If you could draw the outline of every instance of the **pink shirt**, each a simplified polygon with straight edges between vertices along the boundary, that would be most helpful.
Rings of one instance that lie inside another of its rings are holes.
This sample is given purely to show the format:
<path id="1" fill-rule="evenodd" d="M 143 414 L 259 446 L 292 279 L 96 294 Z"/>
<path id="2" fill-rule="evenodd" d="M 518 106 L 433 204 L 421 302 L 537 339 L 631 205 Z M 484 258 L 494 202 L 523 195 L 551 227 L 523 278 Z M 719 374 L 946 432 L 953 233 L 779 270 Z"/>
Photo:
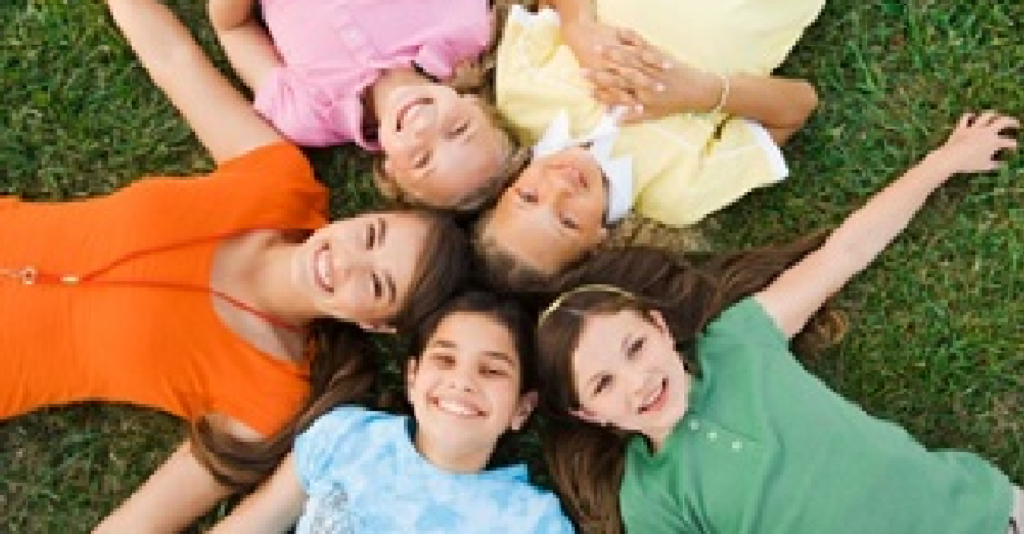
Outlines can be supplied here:
<path id="1" fill-rule="evenodd" d="M 449 78 L 458 62 L 477 56 L 484 50 L 491 37 L 491 21 L 487 0 L 261 0 L 264 19 L 285 66 L 276 69 L 256 92 L 254 105 L 283 135 L 295 143 L 307 146 L 327 146 L 352 141 L 369 150 L 379 150 L 378 145 L 364 135 L 361 94 L 385 70 L 414 63 L 438 79 Z"/>

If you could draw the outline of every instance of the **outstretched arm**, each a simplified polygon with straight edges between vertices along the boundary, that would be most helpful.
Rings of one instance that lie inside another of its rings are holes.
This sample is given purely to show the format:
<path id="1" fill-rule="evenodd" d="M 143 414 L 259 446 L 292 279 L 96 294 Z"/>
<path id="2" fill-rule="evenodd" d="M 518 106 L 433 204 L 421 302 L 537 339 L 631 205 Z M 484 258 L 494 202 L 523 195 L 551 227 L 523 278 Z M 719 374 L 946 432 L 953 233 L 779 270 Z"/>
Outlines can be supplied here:
<path id="1" fill-rule="evenodd" d="M 827 299 L 872 262 L 889 243 L 904 229 L 932 192 L 955 174 L 988 171 L 998 168 L 999 162 L 993 158 L 1001 151 L 1016 148 L 1016 140 L 999 132 L 1020 127 L 1017 120 L 991 112 L 978 115 L 964 115 L 944 145 L 931 153 L 897 180 L 875 195 L 862 207 L 849 216 L 829 237 L 822 246 L 789 269 L 756 297 L 788 338 L 799 332 L 810 318 Z"/>
<path id="2" fill-rule="evenodd" d="M 289 454 L 282 462 L 270 479 L 255 492 L 249 496 L 226 518 L 213 529 L 212 534 L 228 534 L 235 533 L 242 534 L 277 533 L 284 532 L 294 524 L 301 514 L 306 498 L 306 494 L 299 481 L 294 462 L 293 455 Z"/>
<path id="3" fill-rule="evenodd" d="M 220 500 L 233 492 L 221 485 L 191 451 L 191 443 L 186 441 L 156 470 L 142 486 L 138 489 L 94 530 L 94 534 L 118 534 L 122 533 L 153 534 L 179 532 L 208 511 Z M 214 422 L 241 440 L 261 440 L 260 435 L 249 427 L 225 416 L 213 414 Z"/>
<path id="4" fill-rule="evenodd" d="M 161 465 L 139 489 L 94 530 L 94 534 L 113 534 L 130 532 L 141 534 L 152 534 L 178 532 L 209 510 L 217 502 L 231 492 L 220 485 L 191 452 L 190 444 L 186 441 Z"/>
<path id="5" fill-rule="evenodd" d="M 279 134 L 257 114 L 250 104 L 214 66 L 174 13 L 156 0 L 107 0 L 113 18 L 155 83 L 168 97 L 184 118 L 200 141 L 218 163 L 234 158 L 255 148 L 282 140 Z"/>

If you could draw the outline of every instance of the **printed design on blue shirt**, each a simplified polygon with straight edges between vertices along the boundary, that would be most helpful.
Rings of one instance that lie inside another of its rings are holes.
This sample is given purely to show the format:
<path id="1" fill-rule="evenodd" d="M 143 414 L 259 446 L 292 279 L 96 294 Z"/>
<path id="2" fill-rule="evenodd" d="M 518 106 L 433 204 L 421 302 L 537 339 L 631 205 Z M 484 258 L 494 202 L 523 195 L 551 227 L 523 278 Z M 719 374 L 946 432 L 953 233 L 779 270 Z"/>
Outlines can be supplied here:
<path id="1" fill-rule="evenodd" d="M 343 487 L 337 486 L 330 490 L 319 494 L 310 496 L 305 505 L 304 514 L 309 520 L 309 534 L 356 534 L 357 530 L 353 524 L 348 495 Z"/>
<path id="2" fill-rule="evenodd" d="M 297 534 L 327 533 L 336 534 L 480 534 L 565 534 L 573 531 L 554 496 L 529 484 L 524 465 L 461 474 L 445 472 L 424 459 L 414 448 L 410 419 L 354 407 L 342 407 L 321 417 L 297 439 L 294 454 L 296 472 L 307 496 L 304 512 L 297 526 Z"/>

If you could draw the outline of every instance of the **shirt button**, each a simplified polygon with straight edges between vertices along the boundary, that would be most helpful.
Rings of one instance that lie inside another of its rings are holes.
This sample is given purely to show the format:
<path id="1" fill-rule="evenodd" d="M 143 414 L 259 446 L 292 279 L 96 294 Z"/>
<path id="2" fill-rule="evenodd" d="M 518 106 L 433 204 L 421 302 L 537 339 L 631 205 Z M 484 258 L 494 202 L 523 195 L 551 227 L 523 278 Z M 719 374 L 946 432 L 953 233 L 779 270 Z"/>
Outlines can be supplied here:
<path id="1" fill-rule="evenodd" d="M 689 428 L 694 431 L 697 431 L 699 428 L 699 422 L 696 420 L 691 420 L 689 424 Z"/>
<path id="2" fill-rule="evenodd" d="M 743 446 L 743 444 L 739 441 L 734 441 L 732 444 L 732 449 L 737 452 L 741 450 Z"/>
<path id="3" fill-rule="evenodd" d="M 709 440 L 713 441 L 717 440 L 718 435 L 716 431 L 711 431 L 707 433 L 707 436 Z"/>

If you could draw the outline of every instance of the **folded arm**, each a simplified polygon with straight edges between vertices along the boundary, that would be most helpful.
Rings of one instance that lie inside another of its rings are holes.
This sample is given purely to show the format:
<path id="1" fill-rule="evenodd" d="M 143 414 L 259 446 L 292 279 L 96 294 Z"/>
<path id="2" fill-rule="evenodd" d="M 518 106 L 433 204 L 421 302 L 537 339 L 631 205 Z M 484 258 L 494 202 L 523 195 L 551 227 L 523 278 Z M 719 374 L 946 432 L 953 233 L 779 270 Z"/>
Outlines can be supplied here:
<path id="1" fill-rule="evenodd" d="M 210 20 L 221 46 L 239 77 L 253 91 L 257 90 L 275 69 L 283 65 L 283 61 L 273 44 L 268 33 L 258 22 L 255 17 L 255 0 L 210 0 L 208 4 L 208 12 Z"/>
<path id="2" fill-rule="evenodd" d="M 108 0 L 109 8 L 115 22 L 122 32 L 156 85 L 165 93 L 192 129 L 196 136 L 218 163 L 231 159 L 258 147 L 280 141 L 280 135 L 257 114 L 245 97 L 218 71 L 182 23 L 170 9 L 155 0 Z"/>

